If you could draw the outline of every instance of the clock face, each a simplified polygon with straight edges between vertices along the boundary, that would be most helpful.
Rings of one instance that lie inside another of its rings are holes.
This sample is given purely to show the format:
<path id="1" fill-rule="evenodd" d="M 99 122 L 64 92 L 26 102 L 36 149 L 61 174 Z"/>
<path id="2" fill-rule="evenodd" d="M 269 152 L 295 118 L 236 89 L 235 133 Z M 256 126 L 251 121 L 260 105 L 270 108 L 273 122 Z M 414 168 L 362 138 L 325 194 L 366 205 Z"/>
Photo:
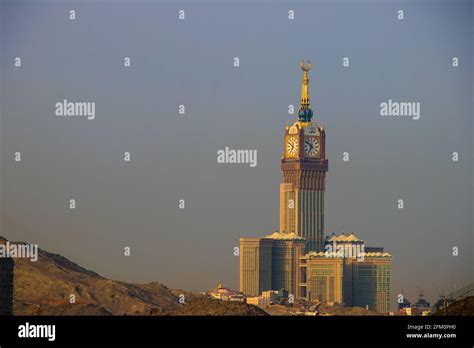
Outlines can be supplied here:
<path id="1" fill-rule="evenodd" d="M 319 143 L 317 139 L 318 138 L 310 137 L 308 138 L 306 138 L 305 141 L 304 145 L 305 153 L 310 156 L 315 156 L 318 154 L 319 150 Z"/>
<path id="2" fill-rule="evenodd" d="M 294 156 L 298 153 L 298 141 L 297 137 L 292 137 L 288 138 L 286 150 L 289 155 Z"/>

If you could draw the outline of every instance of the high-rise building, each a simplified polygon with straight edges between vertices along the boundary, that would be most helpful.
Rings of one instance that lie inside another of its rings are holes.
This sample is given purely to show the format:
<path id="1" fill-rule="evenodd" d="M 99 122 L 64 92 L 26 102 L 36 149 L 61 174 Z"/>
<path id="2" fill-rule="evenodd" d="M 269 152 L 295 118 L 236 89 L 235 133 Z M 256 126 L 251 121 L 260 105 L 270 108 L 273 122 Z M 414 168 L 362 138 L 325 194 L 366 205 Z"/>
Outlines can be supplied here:
<path id="1" fill-rule="evenodd" d="M 13 288 L 14 266 L 14 262 L 12 258 L 8 258 L 0 257 L 0 315 L 12 315 L 13 309 Z"/>
<path id="2" fill-rule="evenodd" d="M 283 172 L 283 182 L 280 186 L 280 232 L 289 233 L 293 232 L 307 240 L 307 251 L 322 251 L 324 231 L 324 205 L 325 177 L 328 170 L 328 161 L 325 148 L 325 132 L 323 127 L 317 124 L 313 117 L 313 112 L 310 104 L 308 72 L 311 68 L 311 64 L 306 65 L 302 61 L 300 66 L 303 71 L 303 78 L 300 105 L 298 111 L 298 120 L 292 125 L 286 127 L 284 138 L 284 151 L 281 164 L 281 168 Z"/>
<path id="3" fill-rule="evenodd" d="M 297 297 L 297 289 L 300 282 L 299 260 L 304 254 L 306 240 L 294 233 L 284 233 L 276 232 L 272 234 L 265 237 L 265 238 L 273 240 L 272 249 L 272 273 L 271 282 L 273 290 L 285 290 L 296 297 Z"/>
<path id="4" fill-rule="evenodd" d="M 365 243 L 353 233 L 349 234 L 332 235 L 324 239 L 324 206 L 325 180 L 328 169 L 328 160 L 326 155 L 324 127 L 313 118 L 313 111 L 310 105 L 308 73 L 312 64 L 305 65 L 303 61 L 300 66 L 303 71 L 303 76 L 300 105 L 298 111 L 298 120 L 291 125 L 286 127 L 284 137 L 284 151 L 281 162 L 283 181 L 280 185 L 280 230 L 263 238 L 240 238 L 240 291 L 251 296 L 258 296 L 262 292 L 268 290 L 284 290 L 296 298 L 329 303 L 339 303 L 348 306 L 361 306 L 384 313 L 389 312 L 391 256 L 380 247 L 365 247 Z"/>
<path id="5" fill-rule="evenodd" d="M 240 284 L 239 291 L 250 296 L 258 296 L 262 291 L 271 290 L 272 262 L 272 248 L 273 240 L 264 238 L 240 238 Z"/>
<path id="6" fill-rule="evenodd" d="M 311 301 L 317 300 L 321 302 L 343 303 L 347 307 L 361 307 L 384 313 L 390 312 L 390 282 L 392 257 L 380 247 L 366 247 L 363 240 L 352 233 L 348 235 L 343 234 L 337 235 L 333 234 L 325 238 L 325 252 L 311 252 L 300 258 L 301 281 L 298 296 Z"/>
<path id="7" fill-rule="evenodd" d="M 306 272 L 305 293 L 306 293 L 305 298 L 310 301 L 314 301 L 343 304 L 343 286 L 344 264 L 344 260 L 342 256 L 338 256 L 336 253 L 310 252 L 304 256 L 301 264 Z"/>
<path id="8" fill-rule="evenodd" d="M 372 310 L 384 313 L 390 311 L 390 276 L 392 259 L 390 254 L 385 252 L 382 247 L 366 247 L 364 241 L 353 233 L 347 235 L 343 233 L 339 235 L 333 234 L 325 238 L 325 248 L 326 252 L 334 252 L 343 257 L 343 301 L 346 306 L 351 307 L 357 306 L 366 308 L 367 307 Z"/>
<path id="9" fill-rule="evenodd" d="M 388 252 L 370 252 L 364 254 L 364 259 L 350 258 L 345 259 L 345 265 L 344 270 L 345 274 L 344 299 L 346 306 L 355 307 L 366 307 L 377 312 L 386 313 L 390 311 L 390 285 L 392 257 Z"/>

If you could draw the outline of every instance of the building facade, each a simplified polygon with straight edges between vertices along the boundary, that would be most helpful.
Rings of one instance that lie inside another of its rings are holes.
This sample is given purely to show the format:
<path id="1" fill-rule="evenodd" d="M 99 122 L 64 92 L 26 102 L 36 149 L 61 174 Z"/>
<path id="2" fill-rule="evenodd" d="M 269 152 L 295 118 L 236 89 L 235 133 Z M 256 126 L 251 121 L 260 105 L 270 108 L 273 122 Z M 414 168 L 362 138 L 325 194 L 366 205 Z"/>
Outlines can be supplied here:
<path id="1" fill-rule="evenodd" d="M 7 315 L 12 315 L 13 311 L 13 290 L 14 286 L 13 282 L 14 278 L 14 262 L 12 258 L 5 258 L 1 257 L 0 260 L 0 315 L 4 316 Z"/>
<path id="2" fill-rule="evenodd" d="M 271 239 L 261 238 L 240 238 L 240 282 L 239 291 L 247 295 L 254 296 L 258 296 L 262 291 L 271 290 L 272 256 L 272 248 L 273 242 Z"/>
<path id="3" fill-rule="evenodd" d="M 322 126 L 319 126 L 313 118 L 313 112 L 310 104 L 308 71 L 312 68 L 310 63 L 306 66 L 303 62 L 299 65 L 303 71 L 303 78 L 300 105 L 298 111 L 298 120 L 291 126 L 286 127 L 284 137 L 284 152 L 282 157 L 281 166 L 283 174 L 283 181 L 280 185 L 280 232 L 287 233 L 293 232 L 307 240 L 306 251 L 322 251 L 324 231 L 324 198 L 326 173 L 328 169 L 328 160 L 326 156 L 325 141 L 325 132 Z"/>
<path id="4" fill-rule="evenodd" d="M 371 310 L 382 313 L 386 313 L 390 311 L 390 295 L 391 291 L 390 286 L 392 257 L 389 253 L 383 252 L 370 252 L 365 254 L 364 259 L 360 260 L 353 258 L 345 259 L 345 282 L 344 301 L 346 306 L 351 307 L 367 307 Z"/>
<path id="5" fill-rule="evenodd" d="M 216 288 L 212 289 L 212 291 L 208 294 L 210 298 L 215 299 L 227 301 L 244 302 L 245 298 L 242 293 L 233 290 L 227 287 L 225 287 L 220 283 L 219 283 Z"/>
<path id="6" fill-rule="evenodd" d="M 304 255 L 306 240 L 294 233 L 284 233 L 277 232 L 265 237 L 273 241 L 272 248 L 272 270 L 271 289 L 276 290 L 281 290 L 283 289 L 296 296 L 298 285 L 301 281 L 299 277 L 300 274 L 298 265 L 300 257 Z"/>
<path id="7" fill-rule="evenodd" d="M 306 277 L 305 288 L 301 287 L 303 291 L 301 295 L 305 294 L 304 298 L 310 301 L 317 301 L 325 303 L 342 304 L 343 302 L 343 276 L 344 262 L 343 258 L 336 255 L 330 257 L 326 254 L 322 252 L 311 252 L 304 256 L 303 268 L 306 272 Z"/>

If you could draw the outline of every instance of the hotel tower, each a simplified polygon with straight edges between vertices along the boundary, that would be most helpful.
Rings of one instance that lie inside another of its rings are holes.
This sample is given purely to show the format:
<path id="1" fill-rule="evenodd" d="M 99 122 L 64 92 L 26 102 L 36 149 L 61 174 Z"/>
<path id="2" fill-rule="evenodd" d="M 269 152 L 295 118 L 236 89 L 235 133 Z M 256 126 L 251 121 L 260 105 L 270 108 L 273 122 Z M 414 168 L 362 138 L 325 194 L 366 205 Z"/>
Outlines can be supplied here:
<path id="1" fill-rule="evenodd" d="M 390 309 L 390 283 L 392 256 L 381 248 L 365 247 L 365 243 L 354 234 L 347 235 L 343 234 L 324 238 L 324 205 L 325 179 L 328 168 L 325 144 L 325 133 L 323 125 L 316 123 L 310 103 L 308 73 L 311 69 L 311 64 L 300 63 L 303 74 L 300 105 L 298 111 L 298 118 L 293 124 L 286 127 L 284 135 L 284 148 L 281 164 L 283 175 L 283 181 L 280 185 L 280 230 L 263 237 L 248 237 L 240 238 L 240 291 L 247 296 L 258 296 L 268 290 L 281 291 L 300 299 L 325 303 L 339 303 L 349 307 L 356 306 L 387 313 Z"/>
<path id="2" fill-rule="evenodd" d="M 303 71 L 303 75 L 300 105 L 298 111 L 298 120 L 292 125 L 286 127 L 284 137 L 284 152 L 282 157 L 281 166 L 283 173 L 283 181 L 280 185 L 280 233 L 293 233 L 307 239 L 306 251 L 323 251 L 324 227 L 324 197 L 326 172 L 328 171 L 328 161 L 325 151 L 325 132 L 323 127 L 318 125 L 313 117 L 313 111 L 310 105 L 309 84 L 308 72 L 311 68 L 311 63 L 305 65 L 302 61 L 300 66 Z"/>

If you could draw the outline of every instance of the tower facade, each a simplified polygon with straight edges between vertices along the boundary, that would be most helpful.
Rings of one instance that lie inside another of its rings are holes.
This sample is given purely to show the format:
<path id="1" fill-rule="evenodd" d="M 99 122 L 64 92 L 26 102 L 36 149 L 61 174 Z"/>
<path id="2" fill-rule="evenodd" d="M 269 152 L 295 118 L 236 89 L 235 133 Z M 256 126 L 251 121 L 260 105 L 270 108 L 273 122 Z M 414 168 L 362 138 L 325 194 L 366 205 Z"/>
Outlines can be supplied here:
<path id="1" fill-rule="evenodd" d="M 271 239 L 263 238 L 240 238 L 240 282 L 239 291 L 250 296 L 257 296 L 263 291 L 270 290 L 272 283 L 272 246 L 273 242 Z"/>
<path id="2" fill-rule="evenodd" d="M 390 311 L 390 290 L 391 273 L 392 255 L 386 252 L 370 252 L 366 253 L 363 261 L 359 261 L 353 258 L 349 258 L 345 260 L 345 277 L 351 284 L 345 286 L 346 292 L 351 291 L 351 295 L 347 294 L 345 297 L 346 306 L 356 306 L 365 308 L 367 305 L 370 310 L 382 313 L 386 313 Z"/>
<path id="3" fill-rule="evenodd" d="M 276 232 L 272 234 L 265 237 L 265 238 L 273 240 L 272 253 L 272 279 L 271 277 L 272 290 L 284 290 L 298 298 L 298 287 L 301 282 L 300 276 L 299 261 L 304 254 L 304 250 L 306 242 L 304 238 L 298 236 L 294 233 L 284 233 Z"/>
<path id="4" fill-rule="evenodd" d="M 303 76 L 300 105 L 298 111 L 298 120 L 292 125 L 286 127 L 284 137 L 284 152 L 282 158 L 281 167 L 283 174 L 283 181 L 280 185 L 280 232 L 289 233 L 293 232 L 307 240 L 306 251 L 323 251 L 324 226 L 324 205 L 325 179 L 328 168 L 328 160 L 326 156 L 325 141 L 325 132 L 323 126 L 319 125 L 313 117 L 313 112 L 310 104 L 308 72 L 311 68 L 311 64 L 305 65 L 302 61 L 300 66 L 303 71 Z"/>
<path id="5" fill-rule="evenodd" d="M 305 297 L 310 301 L 318 300 L 318 302 L 343 304 L 343 281 L 344 261 L 343 257 L 339 256 L 335 253 L 329 255 L 322 252 L 312 252 L 304 255 L 305 261 L 302 265 L 306 270 L 306 293 Z"/>

